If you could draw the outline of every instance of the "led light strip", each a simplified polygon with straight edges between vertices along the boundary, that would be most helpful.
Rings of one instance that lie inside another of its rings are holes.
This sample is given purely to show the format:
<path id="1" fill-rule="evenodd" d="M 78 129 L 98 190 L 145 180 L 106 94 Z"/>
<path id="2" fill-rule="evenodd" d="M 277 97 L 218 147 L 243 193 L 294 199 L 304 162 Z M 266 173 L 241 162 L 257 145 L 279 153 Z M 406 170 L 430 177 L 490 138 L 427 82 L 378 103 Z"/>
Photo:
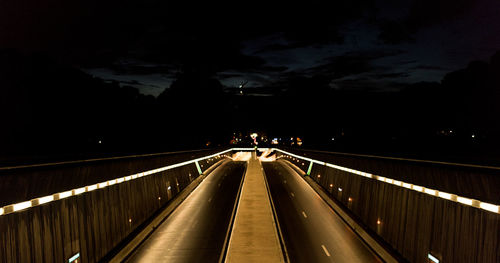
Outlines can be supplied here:
<path id="1" fill-rule="evenodd" d="M 437 190 L 424 187 L 384 177 L 348 168 L 324 162 L 301 156 L 275 148 L 270 149 L 273 150 L 278 151 L 284 154 L 289 158 L 296 158 L 311 162 L 311 163 L 322 165 L 350 173 L 355 174 L 387 183 L 419 192 L 427 194 L 452 201 L 458 202 L 465 205 L 471 206 L 492 212 L 500 214 L 500 206 L 464 197 L 458 196 L 457 195 L 439 191 Z"/>
<path id="2" fill-rule="evenodd" d="M 72 196 L 79 195 L 86 192 L 90 192 L 99 189 L 106 188 L 106 187 L 132 180 L 145 176 L 153 174 L 195 163 L 197 164 L 200 161 L 213 158 L 219 158 L 224 154 L 228 152 L 233 151 L 233 149 L 229 149 L 224 151 L 207 156 L 159 168 L 134 174 L 114 179 L 75 189 L 69 190 L 38 198 L 33 199 L 31 200 L 5 206 L 0 208 L 0 216 L 20 211 L 36 206 L 48 203 L 54 201 L 64 199 Z"/>
<path id="3" fill-rule="evenodd" d="M 62 199 L 103 188 L 113 185 L 118 184 L 153 174 L 176 168 L 208 159 L 216 157 L 220 158 L 220 155 L 233 151 L 253 151 L 255 148 L 233 148 L 207 156 L 167 166 L 126 176 L 87 186 L 50 195 L 15 204 L 7 205 L 0 209 L 0 216 L 19 211 L 32 207 L 43 204 Z M 301 156 L 275 148 L 262 148 L 262 150 L 278 151 L 291 157 L 311 162 L 310 169 L 313 163 L 322 165 L 350 173 L 377 180 L 394 185 L 452 201 L 500 214 L 500 206 L 468 198 L 463 197 L 448 193 L 400 181 L 345 167 L 340 166 Z"/>

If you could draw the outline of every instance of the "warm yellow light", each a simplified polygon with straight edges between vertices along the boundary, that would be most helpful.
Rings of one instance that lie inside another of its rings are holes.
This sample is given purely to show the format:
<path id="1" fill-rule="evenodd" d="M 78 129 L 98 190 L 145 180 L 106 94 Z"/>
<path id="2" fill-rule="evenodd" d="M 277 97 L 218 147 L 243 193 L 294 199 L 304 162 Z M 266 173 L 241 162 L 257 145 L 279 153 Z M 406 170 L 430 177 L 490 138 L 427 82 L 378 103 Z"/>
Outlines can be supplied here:
<path id="1" fill-rule="evenodd" d="M 438 196 L 442 198 L 450 200 L 452 199 L 452 195 L 448 193 L 442 192 L 438 192 Z"/>
<path id="2" fill-rule="evenodd" d="M 31 207 L 32 205 L 31 201 L 27 201 L 19 203 L 13 205 L 13 211 L 18 211 Z"/>
<path id="3" fill-rule="evenodd" d="M 482 208 L 482 209 L 497 213 L 500 213 L 500 210 L 498 205 L 490 204 L 491 203 L 480 202 L 480 208 Z"/>
<path id="4" fill-rule="evenodd" d="M 457 201 L 463 204 L 465 204 L 471 206 L 472 204 L 472 199 L 467 198 L 463 197 L 457 197 Z"/>
<path id="5" fill-rule="evenodd" d="M 74 190 L 74 194 L 77 195 L 84 193 L 86 191 L 85 187 L 81 187 L 83 188 L 79 188 Z"/>
<path id="6" fill-rule="evenodd" d="M 72 191 L 70 190 L 71 191 L 67 191 L 59 193 L 59 199 L 63 199 L 68 197 L 72 195 Z"/>

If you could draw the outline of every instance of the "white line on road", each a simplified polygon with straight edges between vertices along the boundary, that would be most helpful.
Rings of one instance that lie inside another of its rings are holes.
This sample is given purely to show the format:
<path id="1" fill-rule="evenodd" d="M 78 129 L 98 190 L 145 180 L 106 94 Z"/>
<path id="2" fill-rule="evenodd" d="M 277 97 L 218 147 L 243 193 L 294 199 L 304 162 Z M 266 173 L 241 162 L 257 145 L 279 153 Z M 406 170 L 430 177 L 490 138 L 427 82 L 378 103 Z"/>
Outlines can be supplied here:
<path id="1" fill-rule="evenodd" d="M 306 217 L 307 219 L 307 216 L 305 212 L 303 210 L 302 213 L 305 219 Z"/>
<path id="2" fill-rule="evenodd" d="M 328 251 L 324 245 L 321 245 L 322 248 L 325 253 L 329 258 L 330 256 L 330 255 Z"/>

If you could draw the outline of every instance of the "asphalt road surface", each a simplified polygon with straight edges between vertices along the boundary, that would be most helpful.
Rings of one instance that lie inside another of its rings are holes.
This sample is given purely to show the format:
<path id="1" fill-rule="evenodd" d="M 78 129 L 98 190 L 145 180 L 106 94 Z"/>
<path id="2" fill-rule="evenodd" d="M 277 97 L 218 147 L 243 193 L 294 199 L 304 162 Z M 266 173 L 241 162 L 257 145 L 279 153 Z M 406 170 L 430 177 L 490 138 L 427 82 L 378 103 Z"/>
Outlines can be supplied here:
<path id="1" fill-rule="evenodd" d="M 174 211 L 130 257 L 126 262 L 217 262 L 223 249 L 224 242 L 230 221 L 237 195 L 245 170 L 246 162 L 230 162 L 215 169 Z"/>
<path id="2" fill-rule="evenodd" d="M 269 186 L 288 254 L 292 263 L 307 262 L 382 262 L 320 197 L 314 191 L 297 173 L 280 161 L 276 162 L 263 162 L 263 166 Z"/>

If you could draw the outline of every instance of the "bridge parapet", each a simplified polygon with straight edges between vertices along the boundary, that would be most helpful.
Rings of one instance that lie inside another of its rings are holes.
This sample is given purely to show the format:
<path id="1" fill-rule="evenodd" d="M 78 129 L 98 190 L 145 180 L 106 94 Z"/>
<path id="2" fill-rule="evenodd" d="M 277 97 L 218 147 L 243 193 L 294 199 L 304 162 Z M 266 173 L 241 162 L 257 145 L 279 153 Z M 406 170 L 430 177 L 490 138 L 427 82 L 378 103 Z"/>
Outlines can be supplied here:
<path id="1" fill-rule="evenodd" d="M 212 165 L 225 158 L 231 150 L 219 151 L 196 151 L 123 157 L 1 169 L 0 186 L 8 191 L 0 192 L 2 205 L 0 209 L 0 262 L 67 262 L 71 259 L 81 262 L 96 262 L 103 259 L 113 249 L 131 235 L 156 213 L 164 207 L 195 179 Z"/>
<path id="2" fill-rule="evenodd" d="M 304 175 L 308 174 L 328 195 L 345 209 L 371 233 L 398 252 L 410 262 L 434 262 L 438 261 L 451 262 L 500 262 L 500 207 L 498 203 L 500 184 L 499 169 L 495 167 L 488 167 L 370 156 L 365 156 L 302 150 L 278 151 L 279 158 L 285 159 L 296 165 L 294 169 L 300 169 Z"/>

